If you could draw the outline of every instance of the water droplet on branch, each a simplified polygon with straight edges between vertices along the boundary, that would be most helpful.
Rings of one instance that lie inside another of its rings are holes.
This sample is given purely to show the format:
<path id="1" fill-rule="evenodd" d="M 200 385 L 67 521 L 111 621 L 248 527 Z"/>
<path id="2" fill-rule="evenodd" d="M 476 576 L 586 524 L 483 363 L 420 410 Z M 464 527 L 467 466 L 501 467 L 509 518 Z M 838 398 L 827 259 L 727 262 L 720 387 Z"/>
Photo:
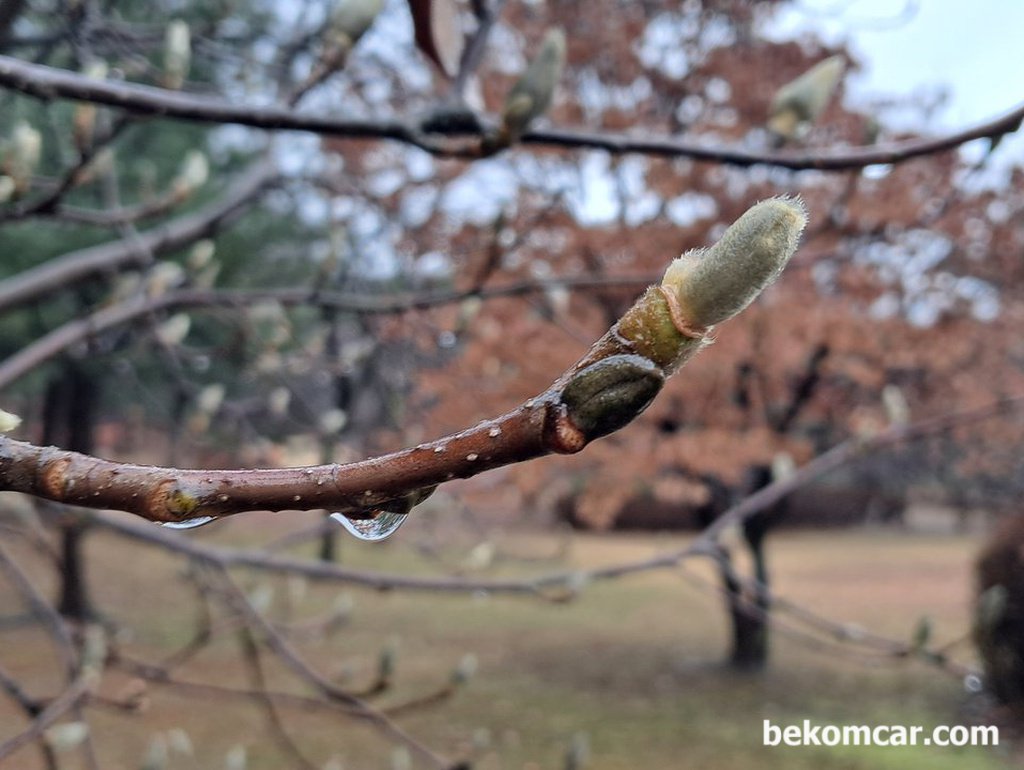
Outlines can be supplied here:
<path id="1" fill-rule="evenodd" d="M 430 496 L 435 490 L 437 486 L 430 486 L 409 493 L 402 497 L 381 503 L 378 507 L 353 510 L 346 512 L 335 512 L 329 517 L 338 522 L 350 533 L 357 538 L 366 541 L 381 541 L 392 535 L 402 524 L 411 510 Z M 373 494 L 369 489 L 366 494 Z"/>
<path id="2" fill-rule="evenodd" d="M 332 513 L 331 518 L 339 523 L 351 534 L 360 540 L 369 541 L 381 541 L 392 535 L 401 525 L 407 517 L 407 513 L 398 513 L 390 511 L 379 510 L 370 518 L 351 518 L 345 513 Z M 364 512 L 358 512 L 361 517 Z"/>
<path id="3" fill-rule="evenodd" d="M 175 522 L 160 522 L 161 526 L 172 529 L 183 530 L 196 528 L 212 522 L 216 517 L 211 516 L 201 516 L 196 518 Z"/>

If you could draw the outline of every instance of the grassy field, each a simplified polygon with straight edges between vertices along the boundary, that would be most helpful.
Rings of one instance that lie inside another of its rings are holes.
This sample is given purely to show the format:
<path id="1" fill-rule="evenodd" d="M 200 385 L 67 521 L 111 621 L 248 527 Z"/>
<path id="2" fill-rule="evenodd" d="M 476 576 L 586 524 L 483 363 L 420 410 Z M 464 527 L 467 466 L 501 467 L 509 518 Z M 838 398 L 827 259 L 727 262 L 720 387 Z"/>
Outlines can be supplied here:
<path id="1" fill-rule="evenodd" d="M 832 645 L 820 650 L 776 632 L 771 665 L 763 675 L 739 675 L 721 666 L 728 636 L 719 597 L 695 585 L 693 578 L 712 575 L 704 566 L 649 573 L 589 586 L 575 602 L 558 604 L 520 597 L 380 593 L 321 584 L 308 586 L 298 614 L 313 615 L 331 606 L 340 591 L 349 591 L 355 603 L 351 624 L 329 638 L 301 645 L 311 662 L 357 686 L 371 679 L 382 644 L 399 644 L 395 688 L 380 697 L 382 706 L 434 690 L 467 651 L 479 657 L 479 673 L 449 700 L 401 718 L 402 726 L 442 753 L 457 758 L 472 750 L 480 770 L 560 768 L 574 735 L 585 734 L 591 750 L 588 767 L 601 770 L 648 768 L 1007 768 L 1004 749 L 874 748 L 769 748 L 762 745 L 762 723 L 899 724 L 931 726 L 964 723 L 966 698 L 961 681 L 919 663 L 854 660 Z M 976 539 L 863 532 L 780 533 L 769 547 L 779 593 L 834 618 L 907 639 L 922 614 L 933 619 L 935 640 L 952 639 L 966 630 L 970 591 L 970 560 L 979 543 Z M 89 712 L 103 768 L 138 768 L 154 734 L 177 727 L 188 732 L 196 757 L 173 756 L 169 768 L 220 768 L 232 746 L 245 745 L 250 769 L 294 766 L 268 737 L 265 713 L 251 703 L 191 695 L 150 685 L 145 712 L 134 716 L 96 707 Z M 157 660 L 189 639 L 195 611 L 193 595 L 178 579 L 182 561 L 107 534 L 95 534 L 88 546 L 97 603 L 122 627 L 123 649 L 137 658 Z M 392 767 L 392 746 L 371 730 L 345 718 L 285 709 L 281 716 L 318 767 L 335 757 L 346 770 Z M 504 567 L 503 572 L 590 566 L 640 558 L 684 541 L 676 536 L 579 536 L 563 563 Z M 0 632 L 0 664 L 37 694 L 57 685 L 55 658 L 39 629 L 24 627 Z M 387 545 L 344 544 L 343 561 L 349 565 L 427 573 L 438 568 L 413 549 L 417 535 L 413 523 Z M 226 634 L 179 673 L 183 679 L 245 686 L 235 635 Z M 258 542 L 280 524 L 269 517 L 222 525 L 197 534 L 205 540 L 233 544 Z M 0 699 L 0 740 L 23 728 L 24 719 Z M 523 535 L 510 544 L 519 552 L 550 552 L 554 538 Z M 276 663 L 269 673 L 274 687 L 302 692 L 302 686 Z M 38 753 L 31 747 L 14 756 L 6 768 L 36 768 Z M 47 573 L 26 551 L 14 551 L 50 592 Z M 23 610 L 7 589 L 0 593 L 0 614 L 9 615 Z M 112 674 L 104 683 L 104 693 L 115 695 L 130 683 Z M 288 593 L 284 578 L 271 580 L 278 598 Z"/>

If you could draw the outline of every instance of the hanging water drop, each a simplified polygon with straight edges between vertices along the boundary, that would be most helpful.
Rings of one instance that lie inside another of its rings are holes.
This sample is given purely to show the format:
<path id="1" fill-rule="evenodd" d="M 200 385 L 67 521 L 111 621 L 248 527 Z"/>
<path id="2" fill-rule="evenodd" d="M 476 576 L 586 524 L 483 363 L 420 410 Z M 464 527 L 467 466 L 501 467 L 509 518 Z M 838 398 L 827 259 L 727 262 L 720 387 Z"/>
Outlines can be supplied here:
<path id="1" fill-rule="evenodd" d="M 381 541 L 392 535 L 403 524 L 408 514 L 382 510 L 378 510 L 371 518 L 351 518 L 344 513 L 332 513 L 330 518 L 338 522 L 351 534 L 360 540 L 369 541 Z"/>
<path id="2" fill-rule="evenodd" d="M 214 516 L 202 516 L 190 519 L 174 522 L 160 522 L 161 526 L 172 529 L 185 530 L 196 528 L 212 522 L 215 518 Z"/>
<path id="3" fill-rule="evenodd" d="M 341 524 L 351 534 L 357 538 L 366 541 L 381 541 L 389 537 L 400 527 L 414 507 L 428 498 L 435 491 L 436 485 L 416 490 L 401 497 L 381 503 L 379 507 L 332 513 L 330 517 Z M 366 494 L 372 494 L 372 490 L 368 490 Z"/>

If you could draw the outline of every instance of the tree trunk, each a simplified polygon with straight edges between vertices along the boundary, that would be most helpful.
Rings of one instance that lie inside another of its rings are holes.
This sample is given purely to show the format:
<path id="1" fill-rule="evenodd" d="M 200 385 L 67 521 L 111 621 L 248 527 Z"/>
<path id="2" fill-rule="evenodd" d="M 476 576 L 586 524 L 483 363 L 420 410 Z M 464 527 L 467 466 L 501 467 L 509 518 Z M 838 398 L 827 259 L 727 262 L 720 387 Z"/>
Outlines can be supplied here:
<path id="1" fill-rule="evenodd" d="M 745 587 L 732 568 L 727 551 L 720 563 L 733 630 L 733 645 L 730 658 L 731 665 L 740 670 L 753 671 L 762 670 L 768 663 L 770 632 L 770 577 L 764 547 L 764 539 L 773 525 L 785 513 L 785 501 L 780 502 L 743 523 L 743 535 L 752 559 L 752 581 Z M 747 495 L 757 492 L 773 480 L 770 466 L 758 465 L 748 469 L 745 490 Z"/>
<path id="2" fill-rule="evenodd" d="M 743 584 L 733 569 L 728 551 L 723 551 L 719 562 L 723 583 L 726 593 L 729 615 L 732 626 L 732 646 L 729 659 L 730 666 L 743 671 L 758 671 L 763 669 L 768 662 L 769 640 L 768 617 L 769 606 L 766 592 L 761 590 L 752 593 L 744 588 Z"/>
<path id="3" fill-rule="evenodd" d="M 70 362 L 49 384 L 46 391 L 43 417 L 43 439 L 45 443 L 84 453 L 92 453 L 97 394 L 95 384 L 83 367 L 76 362 Z M 80 622 L 95 620 L 96 615 L 89 596 L 84 562 L 83 541 L 88 526 L 81 522 L 61 521 L 60 543 L 60 593 L 57 605 L 59 612 L 69 619 Z"/>

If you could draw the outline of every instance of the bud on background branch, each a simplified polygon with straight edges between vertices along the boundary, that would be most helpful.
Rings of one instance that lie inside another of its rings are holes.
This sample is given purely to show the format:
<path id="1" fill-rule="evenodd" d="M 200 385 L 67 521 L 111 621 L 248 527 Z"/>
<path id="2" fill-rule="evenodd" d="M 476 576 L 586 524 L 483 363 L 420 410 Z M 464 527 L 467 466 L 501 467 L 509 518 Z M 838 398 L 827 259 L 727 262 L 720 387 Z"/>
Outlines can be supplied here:
<path id="1" fill-rule="evenodd" d="M 177 90 L 182 88 L 188 75 L 191 62 L 191 34 L 188 24 L 182 20 L 173 20 L 167 27 L 165 34 L 164 65 L 164 74 L 163 83 L 166 88 Z"/>
<path id="2" fill-rule="evenodd" d="M 503 107 L 500 146 L 506 146 L 515 142 L 524 134 L 534 120 L 544 114 L 550 107 L 556 87 L 564 66 L 566 51 L 566 39 L 563 30 L 556 28 L 547 31 L 539 51 L 524 72 L 508 93 Z"/>
<path id="3" fill-rule="evenodd" d="M 835 55 L 820 62 L 800 76 L 779 89 L 771 103 L 767 126 L 781 141 L 795 140 L 806 127 L 818 120 L 828 105 L 845 71 L 845 58 L 840 55 Z"/>

